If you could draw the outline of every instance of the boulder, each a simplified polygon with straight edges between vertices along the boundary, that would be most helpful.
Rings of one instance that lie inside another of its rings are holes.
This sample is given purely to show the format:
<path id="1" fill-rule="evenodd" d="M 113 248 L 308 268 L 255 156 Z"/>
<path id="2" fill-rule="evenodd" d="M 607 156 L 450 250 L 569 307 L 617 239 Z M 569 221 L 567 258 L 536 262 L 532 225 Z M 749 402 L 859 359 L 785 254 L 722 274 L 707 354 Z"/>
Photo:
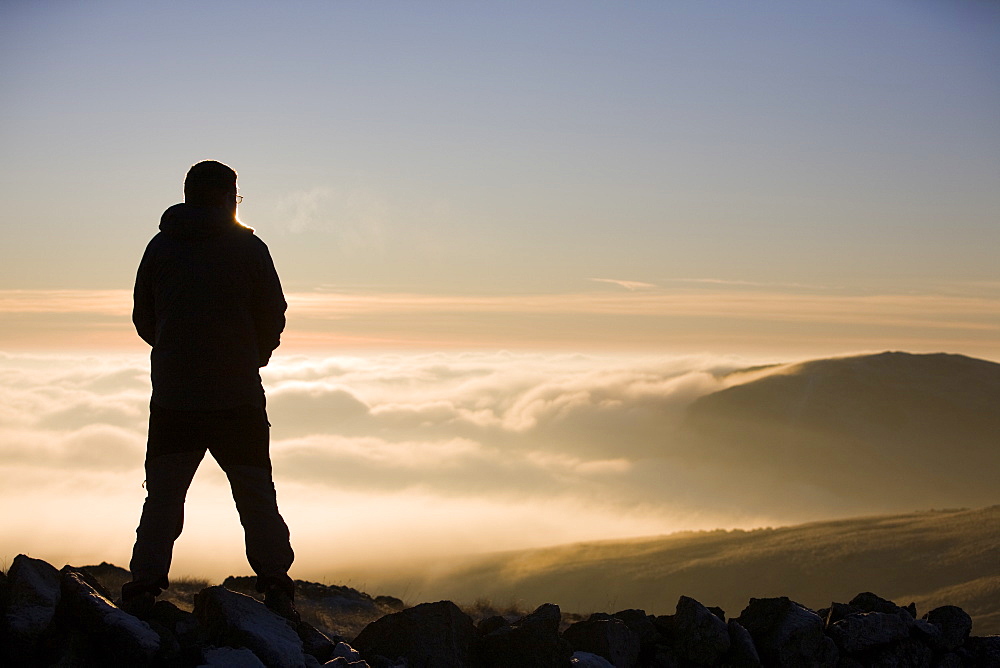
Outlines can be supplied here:
<path id="1" fill-rule="evenodd" d="M 360 654 L 348 644 L 344 642 L 338 642 L 333 649 L 332 658 L 343 658 L 349 665 L 363 660 Z"/>
<path id="2" fill-rule="evenodd" d="M 931 668 L 934 664 L 934 653 L 929 647 L 918 640 L 911 638 L 907 638 L 886 646 L 879 647 L 859 655 L 862 665 L 882 667 Z"/>
<path id="3" fill-rule="evenodd" d="M 476 648 L 476 655 L 483 666 L 496 668 L 517 666 L 523 668 L 563 668 L 568 665 L 573 653 L 569 642 L 558 634 L 562 613 L 557 605 L 544 604 L 528 615 L 508 625 L 502 625 L 479 638 Z"/>
<path id="4" fill-rule="evenodd" d="M 195 614 L 178 608 L 174 603 L 166 600 L 158 600 L 153 607 L 147 621 L 153 624 L 157 624 L 168 630 L 172 635 L 176 637 L 182 647 L 189 647 L 206 645 L 205 632 Z"/>
<path id="5" fill-rule="evenodd" d="M 646 614 L 643 610 L 634 609 L 630 609 L 614 613 L 613 617 L 622 621 L 637 635 L 642 645 L 652 644 L 661 638 L 654 623 L 654 617 Z"/>
<path id="6" fill-rule="evenodd" d="M 1000 666 L 1000 635 L 977 637 L 970 637 L 958 653 L 966 659 L 966 665 L 979 666 Z"/>
<path id="7" fill-rule="evenodd" d="M 762 665 L 751 635 L 746 629 L 732 618 L 727 625 L 730 641 L 730 648 L 724 658 L 722 663 L 733 668 L 757 668 Z"/>
<path id="8" fill-rule="evenodd" d="M 947 644 L 940 628 L 923 619 L 913 620 L 909 635 L 938 652 L 949 652 L 946 648 Z"/>
<path id="9" fill-rule="evenodd" d="M 681 661 L 668 647 L 662 646 L 657 646 L 651 662 L 648 664 L 650 668 L 681 668 Z"/>
<path id="10" fill-rule="evenodd" d="M 947 653 L 940 656 L 934 664 L 934 668 L 962 668 L 966 665 L 961 656 L 956 653 Z"/>
<path id="11" fill-rule="evenodd" d="M 785 597 L 759 599 L 753 598 L 736 621 L 750 633 L 762 663 L 769 666 L 790 667 L 808 665 L 817 667 L 836 666 L 839 653 L 833 641 L 824 634 L 824 622 L 816 613 Z"/>
<path id="12" fill-rule="evenodd" d="M 374 597 L 349 587 L 337 585 L 328 585 L 295 579 L 296 600 L 305 600 L 315 604 L 334 614 L 378 614 L 388 611 L 398 611 L 404 607 L 402 601 L 390 596 L 382 596 Z M 228 576 L 221 585 L 231 590 L 246 593 L 256 592 L 256 576 Z"/>
<path id="13" fill-rule="evenodd" d="M 107 596 L 90 583 L 87 576 L 73 570 L 65 569 L 61 575 L 61 605 L 70 621 L 71 625 L 85 632 L 90 642 L 92 662 L 108 665 L 127 665 L 148 663 L 155 656 L 161 645 L 160 635 L 146 623 L 116 607 Z"/>
<path id="14" fill-rule="evenodd" d="M 828 627 L 850 615 L 865 612 L 860 608 L 849 604 L 833 602 L 830 607 L 819 610 L 817 613 L 824 621 L 826 626 Z"/>
<path id="15" fill-rule="evenodd" d="M 941 631 L 941 642 L 940 649 L 947 651 L 952 651 L 962 646 L 969 637 L 972 627 L 972 619 L 961 607 L 947 605 L 936 608 L 925 615 L 924 619 Z"/>
<path id="16" fill-rule="evenodd" d="M 881 645 L 886 645 L 909 637 L 912 623 L 908 624 L 898 613 L 869 612 L 851 614 L 831 625 L 826 631 L 842 651 L 849 654 L 859 653 Z"/>
<path id="17" fill-rule="evenodd" d="M 374 663 L 376 656 L 395 658 L 404 656 L 410 665 L 417 666 L 429 665 L 445 668 L 466 666 L 470 661 L 475 631 L 472 619 L 450 601 L 442 601 L 435 603 L 427 603 L 390 614 L 368 624 L 354 640 L 352 644 L 370 663 Z"/>
<path id="18" fill-rule="evenodd" d="M 334 657 L 334 651 L 337 644 L 319 630 L 310 624 L 304 621 L 299 621 L 295 626 L 296 632 L 302 642 L 304 653 L 313 657 L 322 664 L 328 661 Z"/>
<path id="19" fill-rule="evenodd" d="M 673 635 L 671 643 L 675 653 L 681 658 L 696 665 L 709 666 L 716 665 L 731 647 L 730 633 L 726 623 L 717 614 L 691 597 L 681 596 L 678 601 L 673 619 Z"/>
<path id="20" fill-rule="evenodd" d="M 652 663 L 656 653 L 656 645 L 664 639 L 656 627 L 653 615 L 647 615 L 643 610 L 630 609 L 614 613 L 614 617 L 624 622 L 629 629 L 633 631 L 639 639 L 640 645 L 639 664 L 644 666 Z"/>
<path id="21" fill-rule="evenodd" d="M 198 668 L 266 668 L 264 663 L 248 648 L 215 647 L 204 650 L 201 664 Z"/>
<path id="22" fill-rule="evenodd" d="M 500 615 L 494 615 L 496 616 L 487 617 L 481 620 L 477 627 L 477 633 L 481 636 L 487 635 L 501 628 L 509 626 L 510 622 L 504 617 Z"/>
<path id="23" fill-rule="evenodd" d="M 638 665 L 640 650 L 640 640 L 638 635 L 619 619 L 605 615 L 592 615 L 590 619 L 573 624 L 564 631 L 563 636 L 570 644 L 573 650 L 596 654 L 606 659 L 617 668 L 633 668 Z"/>
<path id="24" fill-rule="evenodd" d="M 882 598 L 871 592 L 863 592 L 854 597 L 849 604 L 861 612 L 878 612 L 888 614 L 903 614 L 911 618 L 915 617 L 911 612 L 911 608 L 915 613 L 915 605 L 911 603 L 909 607 L 900 607 L 891 601 Z"/>
<path id="25" fill-rule="evenodd" d="M 592 653 L 578 651 L 573 653 L 570 664 L 573 668 L 616 668 L 616 666 L 603 657 Z"/>
<path id="26" fill-rule="evenodd" d="M 2 658 L 12 665 L 27 665 L 33 662 L 42 636 L 51 625 L 61 597 L 60 573 L 47 562 L 18 554 L 7 571 L 7 604 L 1 625 L 5 639 Z"/>
<path id="27" fill-rule="evenodd" d="M 205 631 L 210 643 L 238 648 L 244 647 L 250 650 L 269 668 L 302 668 L 307 665 L 301 640 L 289 621 L 267 609 L 262 603 L 251 597 L 231 591 L 221 586 L 213 586 L 202 590 L 195 598 L 194 612 Z"/>

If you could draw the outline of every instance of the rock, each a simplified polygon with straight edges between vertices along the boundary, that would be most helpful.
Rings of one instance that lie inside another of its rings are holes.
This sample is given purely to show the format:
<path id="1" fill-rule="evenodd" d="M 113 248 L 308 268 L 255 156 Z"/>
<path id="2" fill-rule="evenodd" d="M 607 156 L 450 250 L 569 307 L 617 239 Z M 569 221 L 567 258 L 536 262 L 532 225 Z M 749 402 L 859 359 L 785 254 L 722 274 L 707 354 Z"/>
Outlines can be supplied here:
<path id="1" fill-rule="evenodd" d="M 916 639 L 908 638 L 886 646 L 880 647 L 861 655 L 861 663 L 866 666 L 875 666 L 887 668 L 897 667 L 904 668 L 931 668 L 933 664 L 933 651 L 928 647 Z"/>
<path id="2" fill-rule="evenodd" d="M 95 580 L 101 582 L 106 589 L 110 588 L 111 593 L 116 593 L 122 584 L 131 580 L 131 575 L 128 570 L 106 562 L 101 562 L 100 564 L 77 567 L 71 569 L 83 573 L 89 576 L 88 582 L 92 582 Z"/>
<path id="3" fill-rule="evenodd" d="M 477 633 L 481 636 L 487 635 L 501 628 L 509 626 L 510 624 L 507 619 L 500 615 L 496 615 L 482 619 L 477 627 Z"/>
<path id="4" fill-rule="evenodd" d="M 753 598 L 736 621 L 750 633 L 762 663 L 771 666 L 800 666 L 807 665 L 819 667 L 836 667 L 839 653 L 833 641 L 824 634 L 824 622 L 816 613 L 785 597 L 760 599 Z"/>
<path id="5" fill-rule="evenodd" d="M 919 620 L 914 620 L 910 630 L 910 635 L 936 651 L 945 652 L 946 642 L 943 634 L 940 628 L 923 619 Z"/>
<path id="6" fill-rule="evenodd" d="M 965 663 L 960 655 L 956 653 L 946 653 L 939 658 L 934 664 L 935 668 L 963 668 Z"/>
<path id="7" fill-rule="evenodd" d="M 88 576 L 72 570 L 63 570 L 61 577 L 61 606 L 65 607 L 72 625 L 84 631 L 91 642 L 93 656 L 100 657 L 99 661 L 108 665 L 125 665 L 149 663 L 159 650 L 161 642 L 159 634 L 151 628 L 149 624 L 119 609 L 87 580 Z"/>
<path id="8" fill-rule="evenodd" d="M 925 620 L 941 630 L 942 636 L 940 649 L 947 651 L 952 651 L 962 646 L 969 637 L 972 627 L 972 619 L 961 607 L 947 605 L 939 607 L 932 610 L 924 616 Z"/>
<path id="9" fill-rule="evenodd" d="M 653 617 L 652 621 L 657 632 L 661 635 L 663 639 L 668 639 L 672 637 L 674 630 L 674 615 L 662 615 Z"/>
<path id="10" fill-rule="evenodd" d="M 171 632 L 178 640 L 182 647 L 199 646 L 207 644 L 204 631 L 197 617 L 193 613 L 182 610 L 170 601 L 160 600 L 155 603 L 147 621 L 161 625 Z"/>
<path id="11" fill-rule="evenodd" d="M 616 666 L 603 657 L 593 653 L 578 651 L 573 653 L 570 664 L 573 668 L 616 668 Z"/>
<path id="12" fill-rule="evenodd" d="M 2 657 L 12 664 L 29 664 L 33 662 L 43 635 L 52 623 L 61 597 L 60 573 L 47 562 L 18 554 L 7 571 L 7 607 L 2 623 L 5 640 Z"/>
<path id="13" fill-rule="evenodd" d="M 567 639 L 559 636 L 559 629 L 561 614 L 559 607 L 552 604 L 544 604 L 528 615 L 506 626 L 502 626 L 481 637 L 477 643 L 476 654 L 482 665 L 487 667 L 560 668 L 567 666 L 572 656 L 572 650 Z"/>
<path id="14" fill-rule="evenodd" d="M 363 660 L 359 660 L 354 662 L 350 662 L 346 659 L 342 657 L 336 657 L 321 665 L 327 668 L 370 668 L 369 664 Z M 391 661 L 388 665 L 395 665 Z"/>
<path id="15" fill-rule="evenodd" d="M 723 664 L 735 668 L 757 668 L 762 665 L 752 638 L 749 632 L 735 620 L 731 619 L 727 625 L 730 641 L 730 648 L 723 660 Z"/>
<path id="16" fill-rule="evenodd" d="M 646 614 L 643 610 L 630 609 L 614 613 L 613 617 L 622 621 L 636 634 L 643 645 L 655 643 L 660 638 L 660 634 L 657 629 L 653 621 L 654 617 Z"/>
<path id="17" fill-rule="evenodd" d="M 295 627 L 296 632 L 302 642 L 304 653 L 313 657 L 321 664 L 326 662 L 334 657 L 334 651 L 337 644 L 320 631 L 310 624 L 304 621 L 300 621 Z"/>
<path id="18" fill-rule="evenodd" d="M 265 668 L 265 664 L 250 650 L 246 648 L 221 647 L 206 649 L 203 653 L 203 662 L 199 668 Z"/>
<path id="19" fill-rule="evenodd" d="M 864 610 L 855 606 L 843 603 L 833 602 L 830 607 L 817 611 L 817 614 L 825 621 L 826 628 L 850 615 L 865 612 Z"/>
<path id="20" fill-rule="evenodd" d="M 401 657 L 396 660 L 391 660 L 381 656 L 377 655 L 369 659 L 368 665 L 372 668 L 409 668 L 405 659 Z"/>
<path id="21" fill-rule="evenodd" d="M 403 608 L 403 603 L 398 599 L 387 596 L 373 597 L 367 594 L 346 586 L 328 585 L 300 580 L 294 580 L 297 601 L 306 600 L 321 606 L 333 614 L 376 614 L 390 610 L 395 611 Z M 256 592 L 256 578 L 252 576 L 228 576 L 221 585 L 230 590 L 245 593 Z"/>
<path id="22" fill-rule="evenodd" d="M 650 668 L 679 668 L 681 665 L 680 659 L 671 652 L 669 648 L 662 646 L 658 646 L 650 664 Z"/>
<path id="23" fill-rule="evenodd" d="M 710 610 L 694 599 L 682 595 L 678 601 L 673 621 L 672 647 L 679 657 L 693 664 L 707 666 L 716 665 L 729 650 L 731 646 L 730 634 L 726 623 L 714 612 Z"/>
<path id="24" fill-rule="evenodd" d="M 977 637 L 971 637 L 968 639 L 960 652 L 967 660 L 965 665 L 980 666 L 1000 666 L 1000 635 Z"/>
<path id="25" fill-rule="evenodd" d="M 633 668 L 638 665 L 640 650 L 640 640 L 638 635 L 634 632 L 621 620 L 613 617 L 593 615 L 590 619 L 573 624 L 564 631 L 563 635 L 575 651 L 597 654 L 606 659 L 617 668 Z"/>
<path id="26" fill-rule="evenodd" d="M 213 586 L 202 590 L 195 598 L 194 613 L 205 630 L 210 641 L 217 645 L 244 647 L 250 650 L 269 668 L 303 668 L 306 664 L 302 643 L 290 622 L 270 611 L 260 602 L 248 596 L 231 591 L 221 586 Z"/>
<path id="27" fill-rule="evenodd" d="M 352 663 L 363 660 L 360 654 L 348 644 L 344 642 L 338 642 L 333 651 L 333 658 L 336 657 L 344 658 L 348 663 Z"/>
<path id="28" fill-rule="evenodd" d="M 854 597 L 849 604 L 862 612 L 878 612 L 888 614 L 904 614 L 912 618 L 909 609 L 901 607 L 892 602 L 882 598 L 870 592 L 863 592 Z M 913 609 L 915 612 L 915 605 Z"/>
<path id="29" fill-rule="evenodd" d="M 640 642 L 639 665 L 649 665 L 653 660 L 656 653 L 656 644 L 663 639 L 654 622 L 654 617 L 641 610 L 632 609 L 617 612 L 612 616 L 622 621 L 636 634 Z"/>
<path id="30" fill-rule="evenodd" d="M 831 625 L 826 631 L 842 651 L 849 654 L 859 653 L 881 645 L 886 645 L 909 637 L 909 626 L 901 616 L 895 613 L 869 612 L 849 615 Z"/>
<path id="31" fill-rule="evenodd" d="M 387 609 L 401 610 L 405 608 L 405 604 L 402 600 L 395 597 L 383 595 L 375 596 L 374 600 L 376 604 Z"/>
<path id="32" fill-rule="evenodd" d="M 376 655 L 384 657 L 405 657 L 410 665 L 419 666 L 462 667 L 470 662 L 475 629 L 471 618 L 450 601 L 441 601 L 436 603 L 427 603 L 390 614 L 368 624 L 354 640 L 352 645 L 372 664 Z"/>

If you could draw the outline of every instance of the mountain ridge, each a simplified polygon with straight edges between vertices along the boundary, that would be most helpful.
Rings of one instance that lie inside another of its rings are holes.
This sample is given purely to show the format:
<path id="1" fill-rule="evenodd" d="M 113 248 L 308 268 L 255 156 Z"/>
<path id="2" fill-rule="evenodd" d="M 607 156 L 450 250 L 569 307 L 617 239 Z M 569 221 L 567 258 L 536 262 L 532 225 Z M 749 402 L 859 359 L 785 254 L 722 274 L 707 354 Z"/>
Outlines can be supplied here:
<path id="1" fill-rule="evenodd" d="M 404 586 L 420 591 L 421 598 L 517 600 L 528 606 L 551 600 L 568 609 L 583 612 L 612 608 L 637 608 L 661 615 L 663 605 L 685 595 L 735 613 L 750 598 L 786 596 L 817 609 L 838 600 L 846 601 L 858 591 L 877 591 L 903 603 L 915 601 L 921 609 L 946 604 L 962 606 L 974 619 L 977 633 L 1000 633 L 1000 598 L 987 595 L 1000 589 L 1000 504 L 984 508 L 937 510 L 811 522 L 787 527 L 689 532 L 621 540 L 589 541 L 536 549 L 500 552 L 457 560 L 420 580 L 408 575 Z M 379 583 L 382 590 L 392 590 L 392 580 Z"/>

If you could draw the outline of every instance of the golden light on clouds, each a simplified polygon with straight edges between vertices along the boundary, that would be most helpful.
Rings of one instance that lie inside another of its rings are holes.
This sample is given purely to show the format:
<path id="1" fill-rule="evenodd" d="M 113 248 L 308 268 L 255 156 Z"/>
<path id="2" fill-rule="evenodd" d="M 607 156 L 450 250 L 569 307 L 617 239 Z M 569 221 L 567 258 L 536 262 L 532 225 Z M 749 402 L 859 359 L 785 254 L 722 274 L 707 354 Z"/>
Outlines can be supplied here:
<path id="1" fill-rule="evenodd" d="M 294 292 L 287 295 L 289 324 L 283 339 L 286 349 L 321 349 L 548 348 L 567 345 L 570 349 L 657 349 L 681 352 L 722 350 L 744 353 L 770 349 L 823 354 L 875 349 L 950 350 L 994 359 L 1000 357 L 1000 297 L 984 294 L 842 294 L 770 289 L 724 287 L 667 289 L 650 287 L 557 294 L 494 295 L 439 295 L 400 293 Z M 126 290 L 0 290 L 1 349 L 143 349 L 130 327 L 131 293 Z"/>

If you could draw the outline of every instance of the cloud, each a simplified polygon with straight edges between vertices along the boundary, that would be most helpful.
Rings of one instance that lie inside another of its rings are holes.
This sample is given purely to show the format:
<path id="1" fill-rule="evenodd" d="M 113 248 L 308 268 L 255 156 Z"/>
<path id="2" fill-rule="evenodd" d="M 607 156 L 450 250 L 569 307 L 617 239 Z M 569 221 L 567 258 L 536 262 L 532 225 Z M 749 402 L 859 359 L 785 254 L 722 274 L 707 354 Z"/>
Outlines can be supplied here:
<path id="1" fill-rule="evenodd" d="M 272 433 L 272 457 L 281 505 L 301 538 L 316 549 L 344 549 L 328 542 L 329 526 L 352 526 L 351 545 L 355 558 L 390 535 L 415 535 L 414 551 L 511 547 L 694 528 L 745 526 L 751 517 L 786 523 L 846 512 L 843 498 L 814 491 L 748 484 L 745 471 L 722 462 L 701 462 L 677 439 L 687 406 L 702 395 L 788 369 L 781 365 L 733 374 L 757 361 L 709 356 L 608 356 L 534 353 L 438 353 L 321 357 L 277 355 L 264 371 Z M 7 507 L 35 507 L 51 513 L 84 497 L 96 515 L 113 517 L 123 536 L 132 533 L 141 503 L 142 466 L 148 398 L 148 361 L 142 356 L 21 356 L 0 354 L 0 498 Z M 192 489 L 191 503 L 225 524 L 232 501 L 218 467 L 207 459 Z M 0 532 L 41 540 L 45 538 L 11 519 L 0 521 Z M 190 525 L 204 545 L 218 539 L 211 525 Z M 81 544 L 87 526 L 61 528 Z M 106 495 L 104 503 L 97 491 L 84 493 L 73 486 L 99 485 Z"/>
<path id="2" fill-rule="evenodd" d="M 309 189 L 294 191 L 279 198 L 275 206 L 275 211 L 278 228 L 295 235 L 310 231 L 319 231 L 334 235 L 343 250 L 350 251 L 366 247 L 381 248 L 384 229 L 390 218 L 390 205 L 373 190 L 360 186 L 337 188 L 326 186 L 317 186 Z"/>
<path id="3" fill-rule="evenodd" d="M 83 313 L 99 315 L 121 316 L 130 314 L 132 307 L 132 294 L 130 290 L 113 289 L 101 290 L 39 290 L 0 290 L 0 313 Z"/>
<path id="4" fill-rule="evenodd" d="M 622 280 L 603 278 L 591 278 L 590 281 L 606 283 L 617 285 L 631 291 L 642 289 L 655 288 L 655 284 L 637 281 Z"/>
<path id="5" fill-rule="evenodd" d="M 499 349 L 733 351 L 742 354 L 770 354 L 819 356 L 894 348 L 927 351 L 947 350 L 992 359 L 1000 357 L 997 341 L 1000 330 L 1000 295 L 974 288 L 962 293 L 855 294 L 832 290 L 714 285 L 704 288 L 649 288 L 557 294 L 509 295 L 505 294 L 459 295 L 397 293 L 295 292 L 287 294 L 289 323 L 279 353 L 339 350 Z M 0 347 L 9 350 L 147 350 L 134 332 L 129 319 L 131 296 L 127 290 L 0 291 L 0 315 L 8 326 L 0 328 Z"/>

